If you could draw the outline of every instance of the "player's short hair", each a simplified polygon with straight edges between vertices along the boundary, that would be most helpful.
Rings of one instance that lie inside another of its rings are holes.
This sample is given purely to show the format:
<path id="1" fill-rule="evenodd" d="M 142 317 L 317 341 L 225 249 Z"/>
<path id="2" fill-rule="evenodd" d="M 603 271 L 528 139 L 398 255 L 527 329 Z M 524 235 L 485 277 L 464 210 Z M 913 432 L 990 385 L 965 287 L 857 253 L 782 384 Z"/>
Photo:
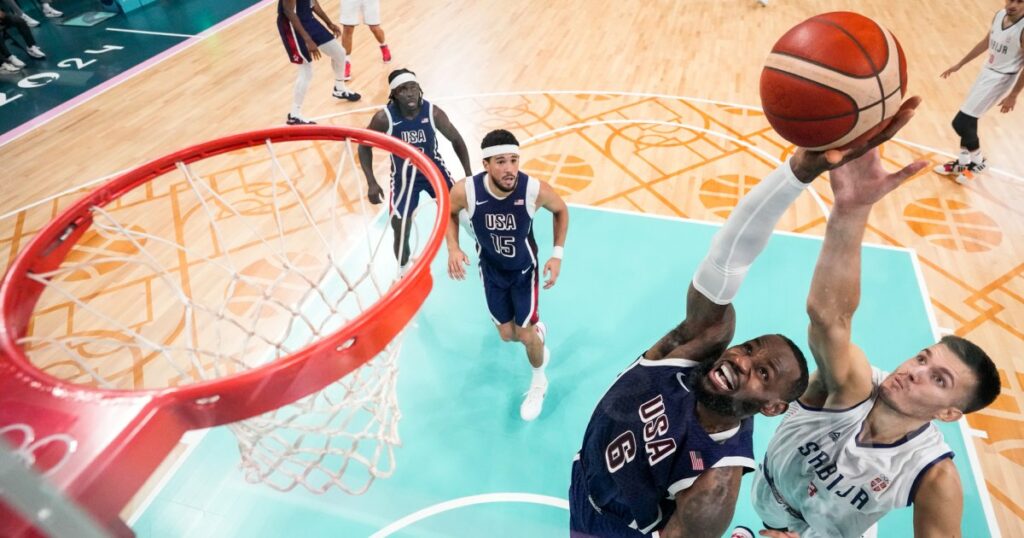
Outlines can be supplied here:
<path id="1" fill-rule="evenodd" d="M 481 149 L 483 149 L 494 146 L 505 145 L 510 145 L 519 146 L 519 143 L 515 136 L 509 131 L 502 129 L 497 129 L 489 132 L 485 135 L 481 143 Z"/>
<path id="2" fill-rule="evenodd" d="M 960 409 L 965 413 L 971 413 L 987 407 L 998 397 L 1001 391 L 1001 383 L 996 366 L 988 354 L 977 345 L 967 339 L 953 335 L 946 335 L 939 341 L 949 349 L 974 373 L 977 383 L 972 393 L 968 397 Z"/>
<path id="3" fill-rule="evenodd" d="M 775 334 L 787 344 L 796 359 L 799 370 L 799 377 L 797 381 L 783 397 L 788 402 L 798 399 L 806 390 L 809 384 L 809 373 L 806 358 L 801 349 L 790 339 L 784 335 L 780 334 Z"/>

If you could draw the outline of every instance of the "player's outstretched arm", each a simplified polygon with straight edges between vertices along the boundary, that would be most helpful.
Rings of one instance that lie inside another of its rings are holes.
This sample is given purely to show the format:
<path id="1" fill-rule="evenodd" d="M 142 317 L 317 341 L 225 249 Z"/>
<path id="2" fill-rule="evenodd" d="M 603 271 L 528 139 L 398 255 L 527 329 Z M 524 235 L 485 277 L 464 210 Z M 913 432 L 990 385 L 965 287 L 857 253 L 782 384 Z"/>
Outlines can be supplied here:
<path id="1" fill-rule="evenodd" d="M 537 205 L 551 211 L 553 218 L 553 247 L 551 256 L 544 266 L 543 271 L 545 278 L 544 289 L 549 289 L 555 284 L 559 276 L 567 232 L 569 224 L 569 213 L 567 205 L 552 187 L 545 182 L 540 181 L 540 189 L 537 199 Z"/>
<path id="2" fill-rule="evenodd" d="M 982 39 L 959 61 L 940 75 L 941 78 L 946 78 L 957 71 L 965 65 L 969 63 L 988 49 L 990 36 L 987 31 Z"/>
<path id="3" fill-rule="evenodd" d="M 663 538 L 695 538 L 699 537 L 718 538 L 725 534 L 733 516 L 742 478 L 743 471 L 742 467 L 722 467 L 710 469 L 702 473 L 689 488 L 678 493 L 675 498 L 676 509 L 666 524 L 658 533 Z"/>
<path id="4" fill-rule="evenodd" d="M 361 168 L 367 180 L 368 194 L 368 200 L 373 204 L 378 204 L 382 202 L 383 198 L 383 191 L 376 179 L 373 170 L 373 155 L 371 146 L 360 145 L 358 149 L 358 154 Z M 375 113 L 368 125 L 368 129 L 383 133 L 388 131 L 388 120 L 385 112 L 382 110 Z"/>
<path id="5" fill-rule="evenodd" d="M 824 405 L 828 407 L 847 407 L 863 400 L 872 390 L 871 367 L 862 350 L 852 343 L 851 332 L 853 316 L 859 305 L 861 289 L 861 245 L 870 213 L 874 204 L 926 165 L 923 161 L 915 162 L 894 173 L 884 170 L 877 148 L 831 171 L 831 186 L 834 196 L 833 209 L 828 221 L 824 240 L 814 273 L 807 301 L 807 311 L 810 318 L 809 343 L 818 368 L 818 379 L 824 384 L 827 394 Z"/>
<path id="6" fill-rule="evenodd" d="M 462 136 L 454 126 L 445 112 L 437 106 L 433 106 L 434 121 L 437 128 L 451 143 L 454 150 L 462 165 L 466 177 L 473 176 L 467 147 Z"/>
<path id="7" fill-rule="evenodd" d="M 446 231 L 446 243 L 449 255 L 448 264 L 448 272 L 451 279 L 458 280 L 465 280 L 465 267 L 469 265 L 469 259 L 459 246 L 459 212 L 467 208 L 466 181 L 472 179 L 464 179 L 455 183 L 450 192 L 450 210 L 449 221 Z"/>
<path id="8" fill-rule="evenodd" d="M 955 466 L 951 459 L 944 459 L 927 470 L 922 478 L 913 501 L 914 511 L 914 538 L 961 538 L 961 522 L 963 511 L 963 497 L 961 481 Z"/>

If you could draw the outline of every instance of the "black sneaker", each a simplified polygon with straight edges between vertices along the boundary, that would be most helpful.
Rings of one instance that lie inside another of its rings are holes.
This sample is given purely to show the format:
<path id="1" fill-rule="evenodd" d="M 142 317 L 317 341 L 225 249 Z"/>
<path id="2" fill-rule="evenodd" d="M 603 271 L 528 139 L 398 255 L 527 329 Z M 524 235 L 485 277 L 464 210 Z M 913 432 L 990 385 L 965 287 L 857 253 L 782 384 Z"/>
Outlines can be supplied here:
<path id="1" fill-rule="evenodd" d="M 334 90 L 331 95 L 336 98 L 346 100 L 351 102 L 355 102 L 361 100 L 361 95 L 353 91 L 342 91 Z"/>
<path id="2" fill-rule="evenodd" d="M 289 125 L 316 125 L 316 122 L 297 116 L 291 115 L 293 114 L 288 114 L 286 122 Z"/>

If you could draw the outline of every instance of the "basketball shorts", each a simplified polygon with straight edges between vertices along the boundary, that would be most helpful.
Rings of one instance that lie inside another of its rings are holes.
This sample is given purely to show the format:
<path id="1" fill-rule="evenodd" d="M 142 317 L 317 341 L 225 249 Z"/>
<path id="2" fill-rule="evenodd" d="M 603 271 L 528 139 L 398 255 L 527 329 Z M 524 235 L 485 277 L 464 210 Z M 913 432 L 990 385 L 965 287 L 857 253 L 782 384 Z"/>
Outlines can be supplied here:
<path id="1" fill-rule="evenodd" d="M 1019 74 L 1002 74 L 987 68 L 982 68 L 977 79 L 971 88 L 960 111 L 969 116 L 978 118 L 1003 98 L 1013 86 Z"/>
<path id="2" fill-rule="evenodd" d="M 505 270 L 495 267 L 481 259 L 479 263 L 479 269 L 484 288 L 486 302 L 493 321 L 497 326 L 513 320 L 517 326 L 526 327 L 539 321 L 538 301 L 539 297 L 539 272 L 536 265 L 532 265 L 522 270 Z"/>
<path id="3" fill-rule="evenodd" d="M 573 461 L 569 494 L 570 524 L 570 538 L 591 538 L 595 537 L 638 538 L 645 536 L 658 536 L 657 531 L 647 534 L 643 534 L 620 519 L 601 512 L 593 503 L 586 490 L 584 473 L 579 459 Z"/>
<path id="4" fill-rule="evenodd" d="M 390 207 L 391 215 L 404 219 L 413 214 L 418 206 L 420 195 L 425 193 L 432 198 L 436 199 L 436 194 L 432 186 L 425 176 L 417 173 L 411 184 L 407 182 L 397 181 L 393 173 L 391 183 L 391 203 Z M 452 183 L 448 176 L 443 174 L 450 191 Z"/>
<path id="5" fill-rule="evenodd" d="M 380 0 L 341 0 L 341 6 L 340 21 L 342 25 L 349 26 L 354 26 L 359 25 L 361 21 L 367 25 L 373 26 L 380 25 Z"/>
<path id="6" fill-rule="evenodd" d="M 292 26 L 290 21 L 286 16 L 278 15 L 277 25 L 281 39 L 291 63 L 300 64 L 312 61 L 312 57 L 302 37 Z M 334 35 L 315 19 L 300 19 L 301 24 L 314 42 L 318 47 L 334 39 Z"/>

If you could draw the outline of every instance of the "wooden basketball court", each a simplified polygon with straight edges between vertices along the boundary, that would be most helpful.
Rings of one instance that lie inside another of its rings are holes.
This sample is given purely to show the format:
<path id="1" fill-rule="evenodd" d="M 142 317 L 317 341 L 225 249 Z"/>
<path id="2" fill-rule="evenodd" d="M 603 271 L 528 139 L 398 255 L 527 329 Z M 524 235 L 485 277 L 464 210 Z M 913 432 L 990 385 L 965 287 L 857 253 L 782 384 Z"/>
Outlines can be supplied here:
<path id="1" fill-rule="evenodd" d="M 384 66 L 368 29 L 356 28 L 352 88 L 364 94 L 361 103 L 344 103 L 330 97 L 331 71 L 325 59 L 317 63 L 304 112 L 321 123 L 362 127 L 387 98 L 386 74 L 401 66 L 416 71 L 427 97 L 446 110 L 465 138 L 475 167 L 479 169 L 479 139 L 490 129 L 504 126 L 524 141 L 523 170 L 553 183 L 570 203 L 721 223 L 740 196 L 793 150 L 773 133 L 757 107 L 760 67 L 773 41 L 792 25 L 816 13 L 853 8 L 885 24 L 899 38 L 909 61 L 909 92 L 925 99 L 915 118 L 883 152 L 891 167 L 921 157 L 936 164 L 948 160 L 959 144 L 950 122 L 982 64 L 980 58 L 946 81 L 938 78 L 984 35 L 1001 0 L 902 1 L 774 0 L 764 9 L 753 0 L 473 0 L 383 0 L 383 24 L 395 61 Z M 247 15 L 234 19 L 153 65 L 25 132 L 0 146 L 5 182 L 0 207 L 0 263 L 7 264 L 39 227 L 83 192 L 79 187 L 197 142 L 282 123 L 290 105 L 295 71 L 283 52 L 274 24 L 276 1 L 262 1 Z M 994 357 L 1003 375 L 1004 393 L 992 406 L 967 418 L 973 449 L 977 472 L 991 500 L 991 512 L 1005 537 L 1024 534 L 1024 317 L 1024 102 L 1010 115 L 991 111 L 980 120 L 980 138 L 990 168 L 964 187 L 927 169 L 876 206 L 869 227 L 868 242 L 915 250 L 938 329 L 975 340 Z M 816 199 L 804 199 L 781 221 L 781 230 L 821 235 L 831 197 L 825 178 L 815 183 Z M 321 1 L 328 14 L 338 15 L 338 0 Z"/>

